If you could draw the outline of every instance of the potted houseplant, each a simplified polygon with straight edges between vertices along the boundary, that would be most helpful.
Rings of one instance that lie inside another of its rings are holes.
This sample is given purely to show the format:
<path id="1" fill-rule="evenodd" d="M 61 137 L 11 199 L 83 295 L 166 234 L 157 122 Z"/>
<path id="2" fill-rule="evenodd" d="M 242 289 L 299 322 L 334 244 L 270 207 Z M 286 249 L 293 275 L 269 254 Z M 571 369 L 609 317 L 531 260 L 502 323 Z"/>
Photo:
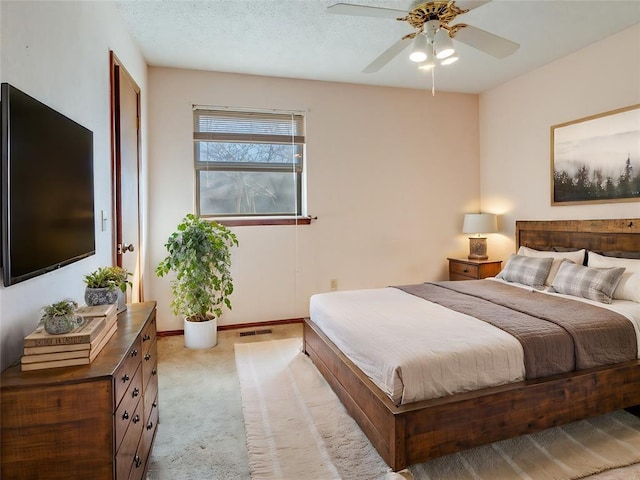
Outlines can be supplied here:
<path id="1" fill-rule="evenodd" d="M 127 287 L 133 285 L 129 280 L 130 272 L 123 268 L 118 266 L 101 267 L 85 276 L 84 281 L 86 285 L 85 294 L 85 301 L 87 305 L 100 305 L 117 303 L 117 313 L 126 310 L 126 297 L 125 295 Z"/>
<path id="2" fill-rule="evenodd" d="M 75 314 L 78 305 L 75 301 L 67 299 L 42 307 L 43 315 L 40 321 L 44 324 L 44 328 L 47 333 L 56 335 L 68 333 L 75 329 L 81 322 L 79 322 L 80 317 Z"/>
<path id="3" fill-rule="evenodd" d="M 185 347 L 190 348 L 211 348 L 217 343 L 217 318 L 221 316 L 224 307 L 231 309 L 231 303 L 229 297 L 233 291 L 232 277 L 230 273 L 231 255 L 230 248 L 239 245 L 235 234 L 226 227 L 216 222 L 203 220 L 192 214 L 187 214 L 168 239 L 165 246 L 169 255 L 157 265 L 156 273 L 160 278 L 171 271 L 175 272 L 175 278 L 170 282 L 173 298 L 170 305 L 175 315 L 182 315 L 184 319 Z"/>

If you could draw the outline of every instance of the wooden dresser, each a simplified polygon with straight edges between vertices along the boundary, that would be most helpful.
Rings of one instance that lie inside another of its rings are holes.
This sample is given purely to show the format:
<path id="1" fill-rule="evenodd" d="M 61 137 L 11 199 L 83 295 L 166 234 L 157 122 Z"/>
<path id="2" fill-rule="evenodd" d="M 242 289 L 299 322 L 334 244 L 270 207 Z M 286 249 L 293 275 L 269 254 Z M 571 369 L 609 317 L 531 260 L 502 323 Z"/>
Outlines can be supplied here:
<path id="1" fill-rule="evenodd" d="M 495 276 L 500 272 L 502 260 L 476 260 L 464 259 L 448 258 L 449 264 L 449 280 L 475 280 Z"/>
<path id="2" fill-rule="evenodd" d="M 13 366 L 3 372 L 0 379 L 1 447 L 1 479 L 6 480 L 50 479 L 135 480 L 144 478 L 158 423 L 158 394 L 156 327 L 156 301 L 129 305 L 126 311 L 118 315 L 118 330 L 90 365 L 21 372 L 20 365 Z"/>

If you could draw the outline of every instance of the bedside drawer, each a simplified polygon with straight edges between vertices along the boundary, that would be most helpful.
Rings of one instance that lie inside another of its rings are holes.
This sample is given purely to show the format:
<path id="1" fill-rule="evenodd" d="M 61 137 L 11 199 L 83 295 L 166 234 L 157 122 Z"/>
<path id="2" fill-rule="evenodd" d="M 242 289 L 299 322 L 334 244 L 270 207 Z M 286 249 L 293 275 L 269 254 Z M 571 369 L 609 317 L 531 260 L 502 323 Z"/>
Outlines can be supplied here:
<path id="1" fill-rule="evenodd" d="M 449 264 L 449 280 L 455 281 L 460 280 L 477 280 L 495 276 L 500 272 L 502 261 L 500 260 L 482 260 L 466 259 L 448 258 Z"/>
<path id="2" fill-rule="evenodd" d="M 461 263 L 453 263 L 453 261 L 450 265 L 450 277 L 459 276 L 466 277 L 470 279 L 477 279 L 479 276 L 479 265 L 472 265 Z"/>

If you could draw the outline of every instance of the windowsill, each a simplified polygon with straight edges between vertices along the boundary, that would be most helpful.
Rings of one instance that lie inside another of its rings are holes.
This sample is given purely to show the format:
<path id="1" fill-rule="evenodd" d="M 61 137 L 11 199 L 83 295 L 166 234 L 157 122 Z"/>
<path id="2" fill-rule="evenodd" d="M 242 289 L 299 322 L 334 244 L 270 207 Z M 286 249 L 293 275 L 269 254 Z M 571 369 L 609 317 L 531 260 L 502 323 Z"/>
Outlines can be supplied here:
<path id="1" fill-rule="evenodd" d="M 230 217 L 210 218 L 227 227 L 244 226 L 257 226 L 280 225 L 309 225 L 311 221 L 316 219 L 315 217 L 305 216 L 299 216 L 295 217 Z"/>

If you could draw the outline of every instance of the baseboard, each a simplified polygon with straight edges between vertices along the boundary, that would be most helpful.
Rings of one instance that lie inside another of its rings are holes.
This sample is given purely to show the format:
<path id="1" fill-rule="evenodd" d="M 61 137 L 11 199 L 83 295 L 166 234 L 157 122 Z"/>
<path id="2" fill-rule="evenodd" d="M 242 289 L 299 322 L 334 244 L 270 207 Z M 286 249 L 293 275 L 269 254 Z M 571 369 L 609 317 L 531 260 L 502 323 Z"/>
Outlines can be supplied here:
<path id="1" fill-rule="evenodd" d="M 303 318 L 293 318 L 289 319 L 273 320 L 269 321 L 246 323 L 240 324 L 222 325 L 218 325 L 218 331 L 229 330 L 234 330 L 246 328 L 259 328 L 271 326 L 302 323 L 303 322 Z M 157 337 L 165 337 L 179 335 L 184 335 L 184 330 L 169 330 L 167 331 L 157 331 Z"/>
<path id="2" fill-rule="evenodd" d="M 289 319 L 273 320 L 269 321 L 248 323 L 228 325 L 218 325 L 218 331 L 227 330 L 234 330 L 244 328 L 252 328 L 270 326 L 302 323 L 304 319 L 300 318 L 293 318 Z"/>
<path id="3" fill-rule="evenodd" d="M 171 336 L 184 335 L 184 330 L 172 330 L 168 331 L 157 331 L 156 334 L 157 337 L 167 337 Z"/>

